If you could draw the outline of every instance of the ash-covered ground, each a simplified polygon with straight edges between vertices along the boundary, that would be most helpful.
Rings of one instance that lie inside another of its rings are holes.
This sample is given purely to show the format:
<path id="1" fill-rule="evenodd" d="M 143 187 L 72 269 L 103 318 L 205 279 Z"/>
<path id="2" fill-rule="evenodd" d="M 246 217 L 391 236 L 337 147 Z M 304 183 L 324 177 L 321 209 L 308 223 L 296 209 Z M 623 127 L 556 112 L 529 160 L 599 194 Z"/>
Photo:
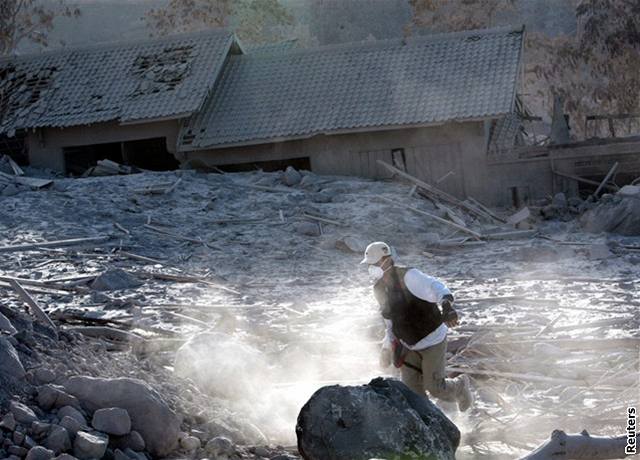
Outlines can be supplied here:
<path id="1" fill-rule="evenodd" d="M 453 404 L 437 403 L 464 433 L 458 459 L 516 458 L 546 440 L 554 429 L 603 435 L 620 435 L 626 427 L 626 408 L 638 398 L 640 238 L 583 232 L 577 220 L 548 220 L 530 219 L 538 233 L 513 239 L 439 244 L 465 234 L 405 207 L 409 206 L 449 219 L 452 212 L 469 228 L 484 234 L 514 230 L 440 207 L 413 192 L 407 184 L 353 178 L 259 172 L 226 174 L 180 171 L 78 179 L 58 178 L 50 188 L 0 196 L 0 246 L 89 237 L 112 237 L 105 241 L 62 247 L 43 247 L 0 253 L 0 306 L 18 332 L 11 342 L 28 375 L 3 387 L 3 416 L 11 399 L 28 404 L 40 420 L 51 425 L 40 440 L 27 423 L 21 425 L 26 436 L 45 446 L 52 426 L 60 424 L 59 408 L 40 408 L 36 397 L 43 384 L 64 386 L 69 377 L 137 378 L 148 383 L 180 418 L 177 448 L 166 456 L 202 458 L 296 458 L 295 425 L 298 412 L 314 391 L 327 384 L 362 384 L 379 375 L 397 375 L 396 370 L 379 368 L 378 355 L 383 329 L 366 270 L 358 264 L 367 243 L 382 239 L 396 248 L 400 262 L 441 278 L 453 290 L 462 324 L 449 333 L 450 370 L 471 375 L 476 403 L 467 413 L 459 413 Z M 60 329 L 58 341 L 29 315 L 6 277 L 16 277 Z M 5 428 L 3 449 L 28 446 Z M 234 441 L 221 447 L 220 436 Z M 170 193 L 161 192 L 182 179 Z"/>

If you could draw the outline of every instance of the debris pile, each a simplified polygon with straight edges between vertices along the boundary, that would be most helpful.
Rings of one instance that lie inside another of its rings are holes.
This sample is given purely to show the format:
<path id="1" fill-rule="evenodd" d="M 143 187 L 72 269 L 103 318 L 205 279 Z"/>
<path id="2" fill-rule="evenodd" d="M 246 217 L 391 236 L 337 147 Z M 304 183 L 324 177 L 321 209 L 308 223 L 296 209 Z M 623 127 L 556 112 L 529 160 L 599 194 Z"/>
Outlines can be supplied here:
<path id="1" fill-rule="evenodd" d="M 418 267 L 445 280 L 456 297 L 463 325 L 449 332 L 449 372 L 472 375 L 478 404 L 468 415 L 438 403 L 463 434 L 456 458 L 511 458 L 529 451 L 549 437 L 550 427 L 613 435 L 619 430 L 619 416 L 633 396 L 627 377 L 637 370 L 637 289 L 638 239 L 576 232 L 575 222 L 537 221 L 533 207 L 502 215 L 473 200 L 459 201 L 403 173 L 396 175 L 410 184 L 318 175 L 292 170 L 270 173 L 207 174 L 190 171 L 133 174 L 54 180 L 53 186 L 0 198 L 0 330 L 0 415 L 4 454 L 33 455 L 98 455 L 138 458 L 142 455 L 247 458 L 296 458 L 294 423 L 302 405 L 321 387 L 334 384 L 357 385 L 394 371 L 377 367 L 383 327 L 370 290 L 370 279 L 358 264 L 366 243 L 383 239 L 395 247 L 402 263 Z M 37 420 L 18 421 L 11 408 L 20 402 Z M 526 433 L 518 431 L 519 420 L 530 420 Z"/>

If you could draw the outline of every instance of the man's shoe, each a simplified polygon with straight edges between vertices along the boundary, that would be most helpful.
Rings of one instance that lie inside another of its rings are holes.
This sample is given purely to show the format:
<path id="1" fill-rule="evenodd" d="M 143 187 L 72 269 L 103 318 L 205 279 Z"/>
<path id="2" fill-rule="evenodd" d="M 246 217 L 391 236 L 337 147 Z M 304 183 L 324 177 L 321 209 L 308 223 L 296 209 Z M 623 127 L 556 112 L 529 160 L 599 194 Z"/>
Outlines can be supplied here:
<path id="1" fill-rule="evenodd" d="M 457 398 L 458 409 L 462 412 L 467 411 L 473 402 L 473 396 L 470 389 L 470 381 L 469 377 L 465 374 L 458 376 L 458 387 Z"/>

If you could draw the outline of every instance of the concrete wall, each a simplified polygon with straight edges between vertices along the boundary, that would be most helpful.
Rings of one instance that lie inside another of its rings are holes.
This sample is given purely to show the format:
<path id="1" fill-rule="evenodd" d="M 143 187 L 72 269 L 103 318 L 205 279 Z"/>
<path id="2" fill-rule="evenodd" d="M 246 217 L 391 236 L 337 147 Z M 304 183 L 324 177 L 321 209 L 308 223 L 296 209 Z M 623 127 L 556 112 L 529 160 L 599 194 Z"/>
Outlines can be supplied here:
<path id="1" fill-rule="evenodd" d="M 530 161 L 524 166 L 520 163 L 490 164 L 486 151 L 486 137 L 484 122 L 469 122 L 464 123 L 449 123 L 441 126 L 334 135 L 328 136 L 321 135 L 308 139 L 270 144 L 203 151 L 179 153 L 178 158 L 194 166 L 214 165 L 218 166 L 302 157 L 310 157 L 312 171 L 321 174 L 354 175 L 375 178 L 387 178 L 391 175 L 375 161 L 379 159 L 391 164 L 391 149 L 404 148 L 408 173 L 461 198 L 470 196 L 486 204 L 505 206 L 511 204 L 511 187 L 528 187 L 528 196 L 533 199 L 543 197 L 551 190 L 552 182 L 548 159 Z M 442 179 L 450 170 L 454 173 Z"/>
<path id="2" fill-rule="evenodd" d="M 48 168 L 65 173 L 63 148 L 99 144 L 140 140 L 165 137 L 168 151 L 172 153 L 176 153 L 177 138 L 179 127 L 177 120 L 150 123 L 126 125 L 121 125 L 115 122 L 101 123 L 91 125 L 65 128 L 47 128 L 39 129 L 34 132 L 29 132 L 27 138 L 30 164 L 36 167 Z"/>

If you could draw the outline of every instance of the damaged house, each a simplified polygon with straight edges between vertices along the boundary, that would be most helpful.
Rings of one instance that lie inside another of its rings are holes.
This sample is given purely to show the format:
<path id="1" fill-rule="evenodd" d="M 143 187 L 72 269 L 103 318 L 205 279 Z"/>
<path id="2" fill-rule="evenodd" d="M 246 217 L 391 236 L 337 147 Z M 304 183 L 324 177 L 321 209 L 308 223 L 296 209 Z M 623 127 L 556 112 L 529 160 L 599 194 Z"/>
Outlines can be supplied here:
<path id="1" fill-rule="evenodd" d="M 11 139 L 15 150 L 16 139 L 22 142 L 32 165 L 69 173 L 81 173 L 98 160 L 106 159 L 150 169 L 170 169 L 178 166 L 175 156 L 180 123 L 202 107 L 220 72 L 228 55 L 241 52 L 232 33 L 218 31 L 205 32 L 139 42 L 102 45 L 0 59 L 0 133 L 6 146 Z"/>
<path id="2" fill-rule="evenodd" d="M 179 160 L 200 168 L 208 165 L 231 171 L 249 168 L 279 169 L 288 164 L 322 174 L 346 174 L 376 178 L 389 177 L 390 172 L 377 161 L 382 160 L 459 197 L 470 196 L 492 204 L 509 195 L 511 176 L 497 177 L 491 175 L 488 152 L 491 137 L 500 121 L 514 113 L 522 68 L 523 29 L 503 28 L 498 29 L 359 43 L 268 53 L 251 53 L 231 56 L 203 110 L 194 115 L 181 130 L 178 145 Z"/>

